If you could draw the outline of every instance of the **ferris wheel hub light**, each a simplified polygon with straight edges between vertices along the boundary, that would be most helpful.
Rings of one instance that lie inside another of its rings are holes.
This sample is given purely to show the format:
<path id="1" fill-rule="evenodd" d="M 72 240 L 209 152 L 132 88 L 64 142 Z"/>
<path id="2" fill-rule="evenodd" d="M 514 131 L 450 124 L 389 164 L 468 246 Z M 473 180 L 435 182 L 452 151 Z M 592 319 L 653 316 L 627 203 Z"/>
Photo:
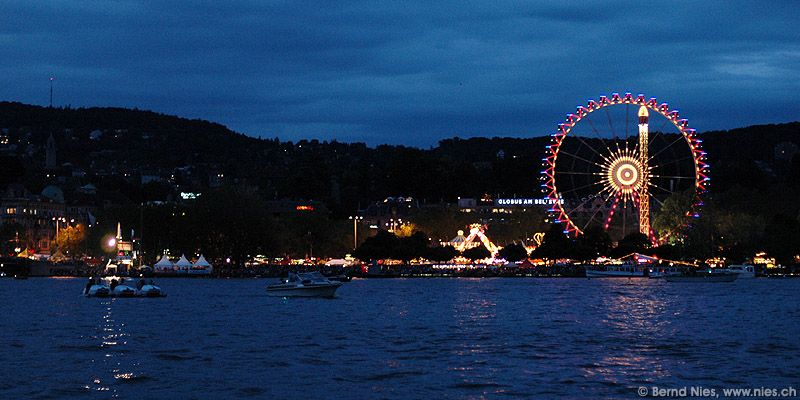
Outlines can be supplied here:
<path id="1" fill-rule="evenodd" d="M 640 160 L 633 155 L 631 151 L 620 151 L 612 154 L 603 166 L 604 170 L 603 176 L 607 190 L 622 194 L 623 198 L 629 198 L 644 185 L 646 174 L 644 167 Z"/>

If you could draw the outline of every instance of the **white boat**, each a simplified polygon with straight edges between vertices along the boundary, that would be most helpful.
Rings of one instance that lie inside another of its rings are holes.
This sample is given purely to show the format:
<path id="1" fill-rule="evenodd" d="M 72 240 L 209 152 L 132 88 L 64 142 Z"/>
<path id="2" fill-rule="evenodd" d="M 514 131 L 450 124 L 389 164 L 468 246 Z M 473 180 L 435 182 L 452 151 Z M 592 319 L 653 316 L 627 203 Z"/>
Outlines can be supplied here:
<path id="1" fill-rule="evenodd" d="M 136 290 L 132 287 L 122 284 L 116 284 L 112 285 L 111 281 L 118 278 L 112 277 L 108 278 L 99 278 L 87 288 L 85 288 L 83 294 L 88 297 L 134 297 L 136 294 Z M 119 278 L 120 282 L 123 279 Z"/>
<path id="2" fill-rule="evenodd" d="M 138 283 L 131 278 L 111 277 L 92 279 L 85 289 L 83 294 L 88 297 L 164 297 L 166 296 L 159 286 L 155 285 L 153 281 L 145 282 L 142 280 Z M 112 285 L 113 280 L 117 282 Z"/>
<path id="3" fill-rule="evenodd" d="M 313 272 L 309 273 L 289 273 L 289 276 L 280 283 L 275 285 L 271 285 L 267 287 L 267 292 L 269 296 L 284 297 L 333 297 L 336 291 L 343 283 L 341 282 L 332 282 L 318 272 Z"/>
<path id="4" fill-rule="evenodd" d="M 85 289 L 83 294 L 88 297 L 111 297 L 111 292 L 108 286 L 101 280 L 95 280 L 92 278 Z"/>
<path id="5" fill-rule="evenodd" d="M 593 265 L 585 265 L 586 278 L 594 278 L 625 277 L 629 278 L 636 277 L 645 277 L 646 266 L 629 263 L 625 263 L 621 264 Z"/>
<path id="6" fill-rule="evenodd" d="M 137 290 L 133 285 L 131 280 L 126 280 L 120 277 L 108 277 L 104 279 L 108 282 L 111 289 L 111 295 L 114 297 L 135 297 Z M 117 280 L 115 285 L 114 280 Z"/>
<path id="7" fill-rule="evenodd" d="M 739 279 L 755 278 L 755 267 L 751 265 L 730 265 L 724 270 L 726 271 L 735 273 L 739 274 Z"/>
<path id="8" fill-rule="evenodd" d="M 142 280 L 136 285 L 137 287 L 136 296 L 141 297 L 165 297 L 166 295 L 159 286 L 155 285 L 154 281 L 151 279 L 147 281 Z"/>

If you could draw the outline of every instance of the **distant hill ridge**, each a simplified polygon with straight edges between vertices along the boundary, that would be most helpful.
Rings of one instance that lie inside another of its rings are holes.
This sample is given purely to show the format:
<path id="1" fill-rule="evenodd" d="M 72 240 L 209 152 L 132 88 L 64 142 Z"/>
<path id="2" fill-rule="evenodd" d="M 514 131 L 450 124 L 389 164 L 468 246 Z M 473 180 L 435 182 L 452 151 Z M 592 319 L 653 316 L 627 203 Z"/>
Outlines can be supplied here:
<path id="1" fill-rule="evenodd" d="M 550 137 L 444 139 L 431 149 L 384 145 L 371 148 L 362 143 L 321 142 L 313 139 L 294 142 L 255 138 L 235 132 L 218 123 L 195 119 L 189 119 L 136 109 L 114 108 L 53 108 L 0 101 L 0 127 L 5 135 L 18 144 L 16 153 L 28 158 L 28 169 L 42 164 L 44 143 L 51 133 L 56 140 L 59 163 L 68 163 L 86 169 L 102 167 L 117 170 L 138 170 L 142 173 L 163 174 L 182 166 L 204 166 L 204 170 L 222 174 L 230 181 L 243 182 L 258 188 L 269 198 L 313 198 L 351 209 L 361 204 L 388 196 L 412 196 L 429 200 L 452 199 L 458 196 L 479 196 L 483 194 L 524 197 L 541 195 L 537 182 L 545 147 Z M 754 161 L 765 171 L 777 161 L 790 163 L 800 145 L 800 121 L 700 133 L 712 167 L 712 177 L 736 179 L 737 171 L 751 169 Z M 780 175 L 782 168 L 772 168 Z M 779 147 L 785 150 L 781 156 Z"/>

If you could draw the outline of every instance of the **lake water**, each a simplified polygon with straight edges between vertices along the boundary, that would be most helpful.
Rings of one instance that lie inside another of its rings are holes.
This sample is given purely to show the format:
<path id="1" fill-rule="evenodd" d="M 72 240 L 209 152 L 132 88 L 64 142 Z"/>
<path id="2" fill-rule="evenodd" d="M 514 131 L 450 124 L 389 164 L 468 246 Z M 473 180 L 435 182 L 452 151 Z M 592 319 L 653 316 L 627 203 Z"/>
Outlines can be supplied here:
<path id="1" fill-rule="evenodd" d="M 635 398 L 638 386 L 663 387 L 703 386 L 709 388 L 800 387 L 800 280 L 760 279 L 723 284 L 706 283 L 672 284 L 660 280 L 512 279 L 413 279 L 358 280 L 345 284 L 334 299 L 285 299 L 266 297 L 267 280 L 161 279 L 160 284 L 169 294 L 165 299 L 101 299 L 80 297 L 84 279 L 0 280 L 0 398 L 197 399 L 220 398 L 356 399 L 571 398 Z"/>

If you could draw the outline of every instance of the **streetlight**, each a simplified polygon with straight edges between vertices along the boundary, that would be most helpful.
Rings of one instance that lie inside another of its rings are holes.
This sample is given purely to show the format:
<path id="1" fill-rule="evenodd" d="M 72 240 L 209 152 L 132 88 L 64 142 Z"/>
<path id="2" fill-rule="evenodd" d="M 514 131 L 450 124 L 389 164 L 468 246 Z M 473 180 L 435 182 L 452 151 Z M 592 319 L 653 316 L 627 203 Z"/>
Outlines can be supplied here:
<path id="1" fill-rule="evenodd" d="M 349 219 L 353 220 L 354 240 L 354 247 L 353 245 L 354 251 L 357 247 L 357 233 L 358 221 L 363 220 L 364 216 L 350 216 Z"/>
<path id="2" fill-rule="evenodd" d="M 389 227 L 389 232 L 395 233 L 397 228 L 402 228 L 403 223 L 402 219 L 397 219 L 391 218 L 389 223 L 385 224 Z"/>
<path id="3" fill-rule="evenodd" d="M 56 223 L 55 240 L 57 241 L 59 233 L 59 224 L 61 221 L 66 222 L 66 218 L 62 217 L 53 217 L 52 220 L 54 220 Z"/>

